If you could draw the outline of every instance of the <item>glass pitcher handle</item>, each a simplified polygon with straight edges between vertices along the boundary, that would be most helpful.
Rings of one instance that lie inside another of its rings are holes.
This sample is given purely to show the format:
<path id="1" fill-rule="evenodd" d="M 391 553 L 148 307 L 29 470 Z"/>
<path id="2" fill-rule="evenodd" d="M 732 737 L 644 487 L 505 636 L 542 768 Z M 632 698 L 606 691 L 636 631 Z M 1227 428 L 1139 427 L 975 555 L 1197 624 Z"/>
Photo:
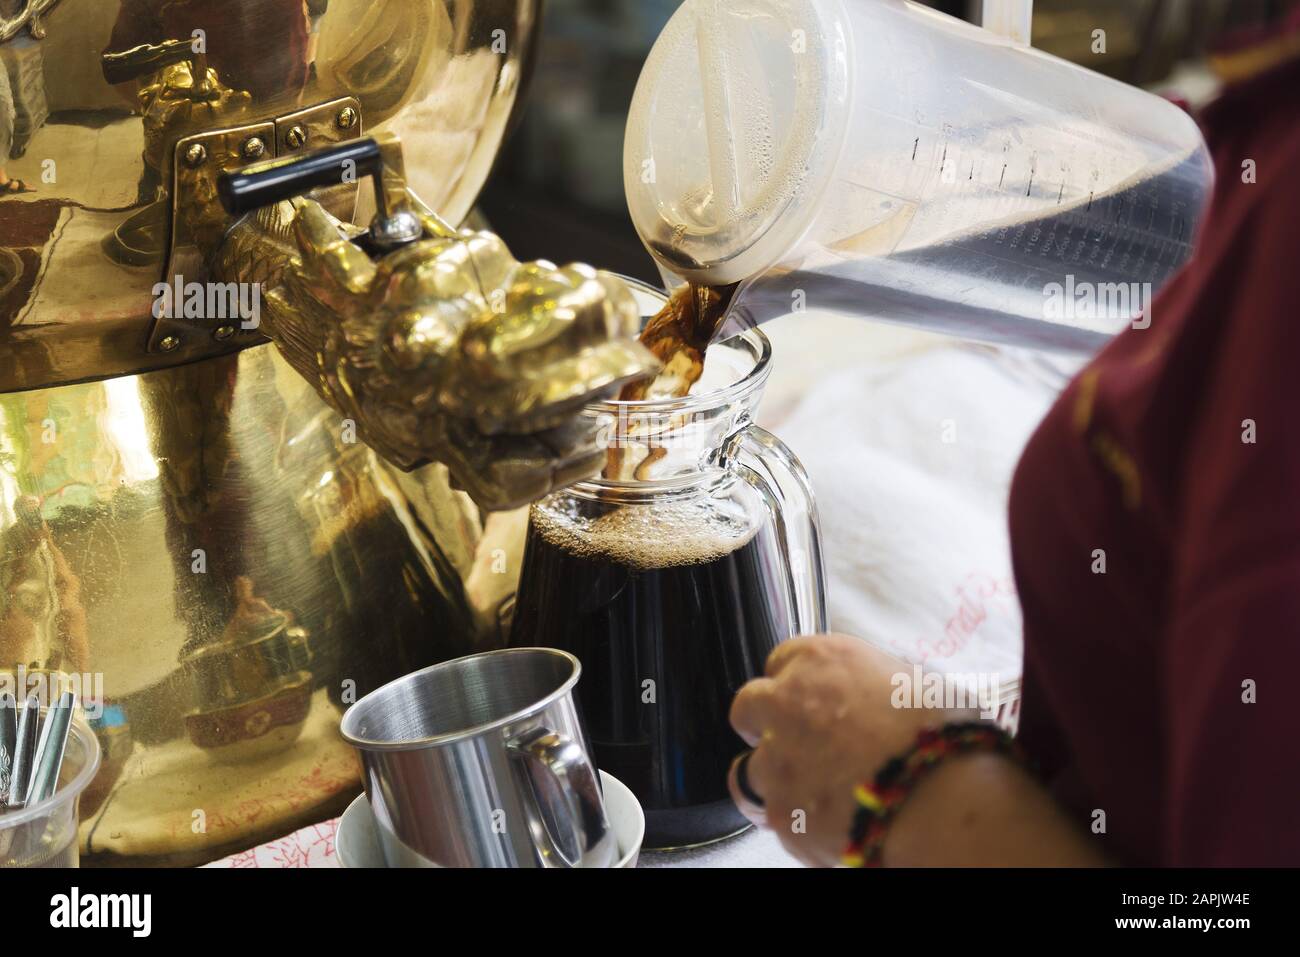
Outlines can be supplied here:
<path id="1" fill-rule="evenodd" d="M 815 499 L 806 470 L 787 446 L 767 430 L 752 424 L 738 436 L 737 459 L 740 475 L 763 496 L 780 543 L 790 589 L 790 600 L 796 634 L 813 634 L 827 631 L 827 616 L 824 561 Z"/>

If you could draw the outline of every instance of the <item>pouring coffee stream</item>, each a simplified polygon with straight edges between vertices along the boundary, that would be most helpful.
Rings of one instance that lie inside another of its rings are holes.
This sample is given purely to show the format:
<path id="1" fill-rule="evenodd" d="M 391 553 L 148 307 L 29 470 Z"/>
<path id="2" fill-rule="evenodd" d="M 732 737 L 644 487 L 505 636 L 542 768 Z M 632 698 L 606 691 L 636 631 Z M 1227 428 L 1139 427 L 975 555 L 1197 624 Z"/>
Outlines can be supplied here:
<path id="1" fill-rule="evenodd" d="M 649 320 L 641 333 L 640 340 L 663 365 L 662 371 L 654 378 L 631 383 L 623 388 L 619 397 L 620 401 L 681 397 L 687 394 L 702 375 L 706 350 L 718 332 L 736 286 L 718 288 L 687 284 L 675 291 L 662 310 Z"/>
<path id="2" fill-rule="evenodd" d="M 737 286 L 710 287 L 688 282 L 675 290 L 659 312 L 648 320 L 640 335 L 640 341 L 663 365 L 657 376 L 632 382 L 624 386 L 618 396 L 620 403 L 685 397 L 703 375 L 707 350 L 720 331 Z M 611 481 L 630 476 L 643 481 L 649 478 L 648 469 L 664 455 L 663 447 L 652 447 L 643 458 L 635 463 L 629 462 L 623 440 L 627 434 L 629 422 L 621 421 L 615 434 L 616 440 L 608 450 L 602 477 Z"/>

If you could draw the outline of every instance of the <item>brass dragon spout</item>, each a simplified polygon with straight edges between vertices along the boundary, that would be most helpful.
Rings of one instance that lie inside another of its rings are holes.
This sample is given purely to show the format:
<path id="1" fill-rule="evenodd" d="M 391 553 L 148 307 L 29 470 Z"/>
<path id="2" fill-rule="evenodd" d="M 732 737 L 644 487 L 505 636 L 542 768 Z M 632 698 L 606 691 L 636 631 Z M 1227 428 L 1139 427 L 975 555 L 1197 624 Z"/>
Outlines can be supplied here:
<path id="1" fill-rule="evenodd" d="M 658 362 L 636 339 L 641 317 L 633 296 L 619 278 L 587 266 L 518 261 L 495 234 L 451 228 L 404 187 L 397 143 L 372 144 L 379 216 L 368 232 L 342 223 L 311 198 L 280 199 L 301 187 L 266 186 L 285 181 L 287 163 L 275 162 L 247 168 L 228 178 L 224 197 L 236 213 L 268 204 L 240 220 L 228 234 L 211 267 L 218 279 L 264 281 L 262 331 L 273 339 L 287 360 L 376 452 L 406 471 L 435 460 L 448 466 L 454 483 L 488 511 L 517 507 L 600 470 L 604 453 L 596 447 L 596 422 L 578 414 L 582 406 L 658 370 Z"/>

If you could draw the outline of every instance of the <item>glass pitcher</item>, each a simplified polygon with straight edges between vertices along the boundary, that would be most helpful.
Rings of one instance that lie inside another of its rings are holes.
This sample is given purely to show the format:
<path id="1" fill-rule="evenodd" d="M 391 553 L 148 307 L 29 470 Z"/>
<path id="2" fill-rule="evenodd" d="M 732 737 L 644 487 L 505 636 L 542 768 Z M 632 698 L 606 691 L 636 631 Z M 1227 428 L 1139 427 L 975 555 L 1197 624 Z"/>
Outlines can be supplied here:
<path id="1" fill-rule="evenodd" d="M 727 722 L 732 697 L 741 686 L 761 673 L 774 645 L 797 634 L 825 631 L 824 573 L 814 498 L 805 471 L 786 446 L 752 421 L 770 371 L 771 346 L 761 331 L 751 330 L 710 347 L 701 381 L 685 399 L 598 403 L 586 409 L 608 454 L 636 466 L 605 472 L 632 478 L 599 478 L 577 484 L 538 502 L 532 508 L 510 644 L 561 648 L 578 656 L 583 667 L 578 695 L 598 766 L 630 786 L 646 810 L 646 847 L 685 847 L 720 839 L 743 830 L 747 824 L 727 795 L 726 771 L 745 746 Z M 634 283 L 647 315 L 663 303 L 664 296 Z"/>

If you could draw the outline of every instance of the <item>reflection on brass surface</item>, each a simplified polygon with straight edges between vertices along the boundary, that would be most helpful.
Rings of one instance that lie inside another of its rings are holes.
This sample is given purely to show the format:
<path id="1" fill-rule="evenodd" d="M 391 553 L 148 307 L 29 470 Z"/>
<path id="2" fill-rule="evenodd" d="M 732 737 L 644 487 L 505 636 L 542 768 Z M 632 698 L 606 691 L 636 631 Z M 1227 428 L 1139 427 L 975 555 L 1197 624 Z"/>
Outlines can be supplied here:
<path id="1" fill-rule="evenodd" d="M 235 124 L 251 104 L 251 95 L 245 91 L 232 89 L 221 83 L 217 71 L 206 66 L 206 57 L 191 55 L 191 43 L 172 40 L 169 45 L 178 44 L 184 61 L 164 67 L 143 84 L 137 94 L 141 113 L 145 141 L 144 162 L 163 183 L 170 172 L 169 160 L 177 138 L 188 132 Z M 144 45 L 122 54 L 127 60 L 134 51 L 158 51 L 162 46 Z"/>
<path id="2" fill-rule="evenodd" d="M 428 68 L 435 54 L 435 44 L 430 42 L 442 29 L 450 29 L 452 38 L 457 31 L 469 25 L 469 11 L 464 8 L 451 14 L 461 22 L 436 20 L 436 10 L 426 3 L 405 0 L 395 6 L 370 5 L 359 12 L 348 32 L 337 41 L 337 54 L 329 58 L 331 77 L 338 86 L 365 100 L 367 112 L 373 111 L 376 117 L 387 116 L 398 110 Z M 375 51 L 403 50 L 403 56 L 375 56 Z M 452 46 L 461 47 L 466 38 L 454 38 Z"/>
<path id="3" fill-rule="evenodd" d="M 191 741 L 217 759 L 239 763 L 248 762 L 256 757 L 289 748 L 298 737 L 309 713 L 312 689 L 312 674 L 303 670 L 262 688 L 259 695 L 224 707 L 197 709 L 186 715 L 186 724 Z"/>
<path id="4" fill-rule="evenodd" d="M 41 39 L 45 36 L 44 17 L 60 0 L 18 0 L 15 10 L 11 15 L 0 15 L 0 43 L 17 36 L 25 27 L 32 38 Z"/>
<path id="5" fill-rule="evenodd" d="M 450 490 L 446 469 L 436 464 L 409 474 L 395 471 L 364 444 L 344 442 L 341 421 L 269 345 L 176 369 L 0 396 L 0 661 L 104 675 L 105 711 L 93 725 L 105 749 L 103 769 L 83 808 L 82 840 L 89 854 L 148 861 L 193 862 L 283 834 L 295 825 L 324 818 L 360 786 L 350 750 L 337 736 L 337 721 L 348 701 L 409 670 L 499 641 L 496 616 L 518 570 L 519 537 L 493 540 L 469 499 Z"/>
<path id="6" fill-rule="evenodd" d="M 133 214 L 103 239 L 102 247 L 106 256 L 123 266 L 147 267 L 161 257 L 169 232 L 169 221 L 168 210 L 164 203 L 156 202 Z"/>
<path id="7" fill-rule="evenodd" d="M 312 654 L 308 634 L 294 623 L 292 613 L 274 609 L 253 593 L 253 580 L 242 576 L 234 581 L 236 606 L 222 636 L 187 653 L 181 661 L 191 675 L 198 706 L 185 716 L 191 742 L 221 760 L 244 761 L 285 748 L 294 743 L 308 714 L 313 677 L 308 668 Z"/>
<path id="8" fill-rule="evenodd" d="M 0 198 L 0 391 L 36 388 L 175 365 L 203 354 L 195 341 L 175 350 L 150 349 L 152 288 L 164 275 L 173 208 L 171 162 L 176 144 L 188 136 L 244 125 L 270 124 L 266 156 L 282 154 L 293 125 L 303 126 L 303 150 L 318 146 L 338 116 L 296 124 L 286 118 L 352 96 L 367 133 L 399 133 L 411 159 L 408 181 L 423 202 L 452 224 L 463 220 L 487 175 L 520 91 L 521 65 L 528 59 L 537 28 L 537 0 L 63 0 L 27 0 L 26 12 L 0 21 L 0 42 L 14 42 L 43 31 L 44 38 L 24 51 L 45 81 L 39 94 L 50 117 L 35 130 L 22 157 L 0 158 L 5 173 L 32 185 L 34 192 Z M 193 39 L 200 30 L 204 51 L 116 86 L 105 78 L 103 56 Z M 234 342 L 204 335 L 203 350 L 215 355 L 248 345 L 249 336 Z M 362 135 L 358 125 L 336 127 L 339 136 Z M 205 280 L 184 261 L 186 280 Z M 162 209 L 137 217 L 156 201 Z M 203 81 L 195 92 L 195 64 Z M 241 165 L 260 157 L 240 155 Z"/>

